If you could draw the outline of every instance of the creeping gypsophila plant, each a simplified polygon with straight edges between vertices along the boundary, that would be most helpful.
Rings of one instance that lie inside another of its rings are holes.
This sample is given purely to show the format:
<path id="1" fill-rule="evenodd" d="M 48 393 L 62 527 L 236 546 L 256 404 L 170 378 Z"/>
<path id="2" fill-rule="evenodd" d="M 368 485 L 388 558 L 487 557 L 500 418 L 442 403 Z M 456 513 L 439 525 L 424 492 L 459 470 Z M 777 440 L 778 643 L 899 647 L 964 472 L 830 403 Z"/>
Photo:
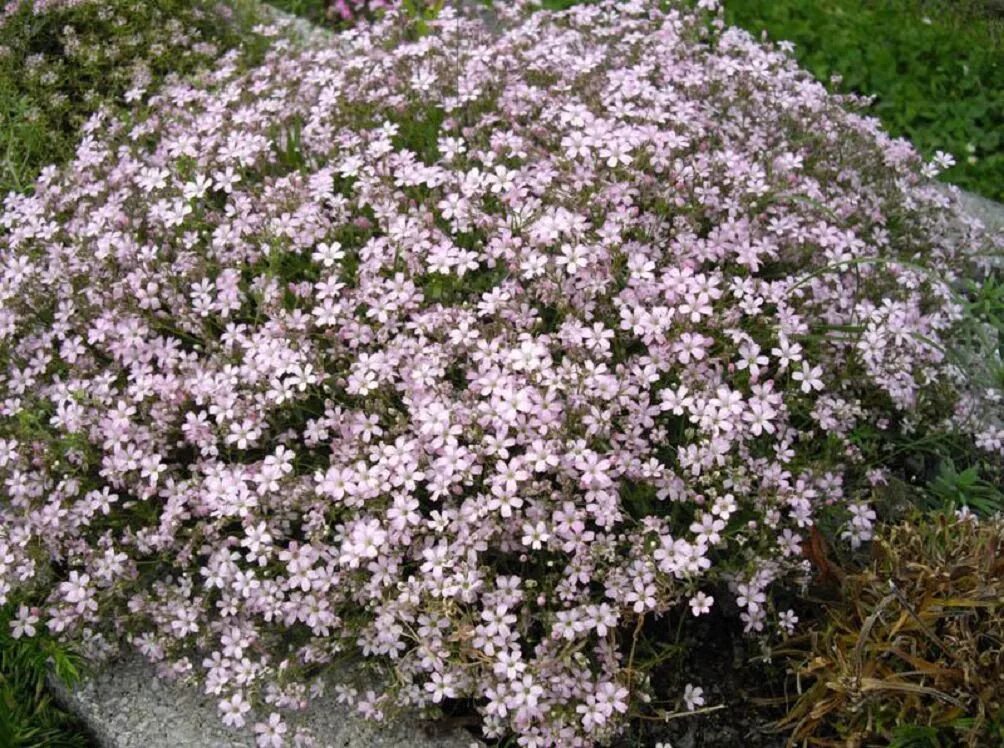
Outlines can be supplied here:
<path id="1" fill-rule="evenodd" d="M 283 11 L 322 25 L 342 29 L 372 20 L 391 7 L 406 5 L 414 0 L 380 0 L 275 0 L 271 5 Z M 428 0 L 418 0 L 423 3 Z"/>
<path id="2" fill-rule="evenodd" d="M 2 218 L 0 465 L 0 597 L 49 630 L 102 654 L 124 639 L 171 675 L 199 678 L 230 725 L 256 724 L 262 746 L 292 738 L 290 715 L 320 689 L 326 666 L 355 652 L 388 676 L 340 693 L 374 719 L 403 706 L 433 711 L 451 699 L 472 699 L 489 737 L 515 732 L 520 745 L 586 745 L 612 738 L 634 713 L 654 714 L 681 694 L 654 693 L 636 651 L 638 632 L 673 613 L 704 615 L 730 594 L 750 635 L 771 636 L 795 625 L 771 591 L 808 574 L 800 546 L 818 522 L 854 546 L 872 535 L 872 489 L 885 475 L 856 443 L 859 427 L 893 435 L 958 434 L 1000 457 L 1004 432 L 994 394 L 960 369 L 951 348 L 962 317 L 957 284 L 1003 242 L 957 214 L 908 143 L 892 140 L 797 68 L 788 56 L 718 22 L 713 1 L 699 9 L 641 1 L 598 3 L 554 15 L 507 4 L 498 38 L 448 9 L 417 38 L 397 13 L 299 54 L 279 39 L 261 66 L 242 74 L 227 58 L 200 81 L 178 82 L 151 99 L 148 117 L 129 126 L 95 117 L 69 168 L 45 170 L 32 196 L 8 196 Z"/>

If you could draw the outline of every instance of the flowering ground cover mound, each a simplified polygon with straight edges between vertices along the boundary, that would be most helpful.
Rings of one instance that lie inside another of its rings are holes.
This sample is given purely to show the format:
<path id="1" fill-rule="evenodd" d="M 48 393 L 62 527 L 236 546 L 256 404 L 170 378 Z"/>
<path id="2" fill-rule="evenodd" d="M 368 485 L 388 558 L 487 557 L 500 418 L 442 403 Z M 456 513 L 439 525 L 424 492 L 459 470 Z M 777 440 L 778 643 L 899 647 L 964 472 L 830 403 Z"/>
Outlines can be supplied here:
<path id="1" fill-rule="evenodd" d="M 376 719 L 401 706 L 435 709 L 467 699 L 480 711 L 486 737 L 516 734 L 520 745 L 587 745 L 612 739 L 631 717 L 700 706 L 700 687 L 655 690 L 649 676 L 666 616 L 704 616 L 727 598 L 752 636 L 785 635 L 798 621 L 771 593 L 813 573 L 801 547 L 820 527 L 835 541 L 857 546 L 871 537 L 873 494 L 892 468 L 876 463 L 875 440 L 953 434 L 1000 458 L 1004 433 L 996 381 L 962 369 L 960 344 L 979 345 L 985 371 L 998 367 L 990 332 L 965 320 L 958 286 L 1004 244 L 960 216 L 929 179 L 937 169 L 800 71 L 787 55 L 721 24 L 714 2 L 662 4 L 638 0 L 531 14 L 522 2 L 502 10 L 498 38 L 447 9 L 420 34 L 397 13 L 302 53 L 277 40 L 261 65 L 245 73 L 228 57 L 202 79 L 168 85 L 135 124 L 94 116 L 72 165 L 43 172 L 32 195 L 8 195 L 1 220 L 0 347 L 0 604 L 16 605 L 13 634 L 30 637 L 42 626 L 101 655 L 124 639 L 172 675 L 199 677 L 229 725 L 254 721 L 261 745 L 282 745 L 296 730 L 285 721 L 322 686 L 327 665 L 357 655 L 387 676 L 342 692 Z"/>

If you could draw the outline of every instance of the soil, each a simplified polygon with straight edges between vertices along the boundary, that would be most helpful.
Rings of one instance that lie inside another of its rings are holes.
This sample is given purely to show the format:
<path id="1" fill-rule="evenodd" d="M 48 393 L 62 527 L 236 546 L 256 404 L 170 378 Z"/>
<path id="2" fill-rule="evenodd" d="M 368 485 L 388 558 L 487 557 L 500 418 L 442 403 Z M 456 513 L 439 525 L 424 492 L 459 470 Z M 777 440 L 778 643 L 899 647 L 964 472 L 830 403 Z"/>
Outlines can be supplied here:
<path id="1" fill-rule="evenodd" d="M 653 748 L 660 743 L 666 748 L 720 748 L 724 746 L 741 746 L 745 748 L 783 748 L 787 737 L 772 727 L 773 722 L 783 716 L 786 675 L 782 661 L 764 662 L 757 641 L 743 634 L 736 615 L 727 615 L 720 610 L 715 614 L 686 622 L 689 634 L 682 641 L 687 656 L 663 671 L 654 673 L 653 680 L 657 693 L 682 694 L 687 682 L 703 689 L 704 710 L 721 707 L 713 711 L 682 716 L 666 722 L 652 722 L 638 727 L 615 748 Z M 779 703 L 772 707 L 759 705 L 756 700 Z"/>

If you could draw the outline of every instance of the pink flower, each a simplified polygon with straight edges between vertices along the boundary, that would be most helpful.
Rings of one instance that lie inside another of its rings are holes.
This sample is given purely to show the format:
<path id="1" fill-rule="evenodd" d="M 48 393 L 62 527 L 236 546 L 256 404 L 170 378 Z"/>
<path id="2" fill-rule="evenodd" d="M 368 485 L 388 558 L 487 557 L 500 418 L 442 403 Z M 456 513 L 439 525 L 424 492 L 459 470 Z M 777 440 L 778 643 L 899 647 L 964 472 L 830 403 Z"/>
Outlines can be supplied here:
<path id="1" fill-rule="evenodd" d="M 895 441 L 920 435 L 972 441 L 998 460 L 1004 440 L 999 394 L 970 386 L 945 351 L 973 337 L 955 334 L 962 311 L 950 284 L 1000 242 L 978 226 L 960 225 L 943 195 L 922 180 L 920 156 L 811 82 L 786 54 L 681 3 L 608 2 L 527 16 L 527 3 L 498 4 L 502 35 L 448 7 L 419 40 L 405 43 L 397 11 L 338 38 L 294 50 L 276 28 L 260 61 L 223 54 L 207 72 L 151 87 L 134 118 L 94 117 L 67 167 L 47 170 L 30 192 L 5 196 L 0 212 L 0 605 L 18 587 L 12 631 L 27 637 L 38 628 L 102 649 L 100 632 L 119 628 L 153 662 L 202 682 L 229 726 L 243 725 L 253 707 L 269 705 L 255 731 L 259 745 L 279 745 L 289 732 L 279 716 L 315 700 L 314 680 L 347 655 L 388 668 L 387 681 L 338 696 L 373 720 L 396 707 L 469 700 L 482 710 L 486 737 L 544 746 L 616 741 L 632 708 L 651 696 L 643 672 L 625 673 L 634 618 L 707 616 L 716 602 L 706 591 L 730 588 L 748 634 L 781 637 L 797 623 L 775 592 L 802 579 L 804 527 L 839 527 L 833 542 L 859 546 L 874 534 L 875 510 L 858 499 L 902 471 L 853 435 L 876 428 Z M 704 693 L 690 685 L 681 703 L 701 707 Z"/>
<path id="2" fill-rule="evenodd" d="M 685 687 L 683 698 L 688 711 L 693 711 L 704 705 L 705 701 L 703 694 L 703 689 L 700 687 L 696 687 L 688 683 Z"/>
<path id="3" fill-rule="evenodd" d="M 267 722 L 261 722 L 255 723 L 254 728 L 256 735 L 256 745 L 260 748 L 282 748 L 285 743 L 283 737 L 287 731 L 287 726 L 282 720 L 278 713 L 273 712 L 270 715 Z"/>
<path id="4" fill-rule="evenodd" d="M 703 592 L 699 590 L 689 601 L 693 616 L 697 617 L 710 612 L 714 599 L 713 597 L 707 595 Z"/>
<path id="5" fill-rule="evenodd" d="M 9 623 L 11 630 L 11 634 L 14 639 L 18 639 L 23 636 L 28 637 L 34 637 L 37 632 L 36 626 L 40 620 L 37 609 L 33 609 L 20 604 L 17 614 Z"/>
<path id="6" fill-rule="evenodd" d="M 821 367 L 817 366 L 811 368 L 808 362 L 803 361 L 801 370 L 792 372 L 792 379 L 797 382 L 801 382 L 801 391 L 806 394 L 810 393 L 814 390 L 822 390 L 824 386 L 821 377 L 823 372 Z"/>
<path id="7" fill-rule="evenodd" d="M 222 720 L 225 725 L 232 727 L 243 727 L 245 723 L 244 715 L 250 711 L 251 707 L 249 703 L 245 700 L 241 693 L 237 692 L 228 699 L 224 699 L 219 702 L 218 707 L 222 715 Z"/>

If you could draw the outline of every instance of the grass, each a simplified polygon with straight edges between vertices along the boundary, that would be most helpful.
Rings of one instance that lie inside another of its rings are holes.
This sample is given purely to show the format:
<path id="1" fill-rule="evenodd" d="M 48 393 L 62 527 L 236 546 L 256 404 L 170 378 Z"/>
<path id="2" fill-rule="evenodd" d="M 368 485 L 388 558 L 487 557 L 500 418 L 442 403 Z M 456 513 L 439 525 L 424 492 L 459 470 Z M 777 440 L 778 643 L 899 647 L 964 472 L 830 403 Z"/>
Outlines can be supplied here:
<path id="1" fill-rule="evenodd" d="M 10 635 L 9 620 L 11 611 L 0 609 L 0 745 L 4 748 L 88 748 L 92 743 L 80 724 L 73 718 L 54 705 L 46 684 L 46 676 L 50 669 L 66 683 L 72 683 L 78 679 L 83 666 L 82 658 L 67 650 L 41 632 L 36 637 L 15 639 Z"/>
<path id="2" fill-rule="evenodd" d="M 269 4 L 281 10 L 304 18 L 314 23 L 326 23 L 326 10 L 324 0 L 270 0 Z"/>
<path id="3" fill-rule="evenodd" d="M 948 745 L 982 746 L 1001 745 L 1004 738 L 1004 710 L 999 699 L 999 663 L 1004 634 L 1004 523 L 1001 519 L 958 523 L 949 515 L 915 516 L 883 529 L 872 546 L 872 560 L 842 578 L 838 593 L 825 601 L 827 613 L 813 630 L 787 642 L 776 654 L 795 659 L 804 687 L 783 723 L 794 729 L 793 741 L 817 745 L 888 745 L 903 748 L 935 748 Z"/>

